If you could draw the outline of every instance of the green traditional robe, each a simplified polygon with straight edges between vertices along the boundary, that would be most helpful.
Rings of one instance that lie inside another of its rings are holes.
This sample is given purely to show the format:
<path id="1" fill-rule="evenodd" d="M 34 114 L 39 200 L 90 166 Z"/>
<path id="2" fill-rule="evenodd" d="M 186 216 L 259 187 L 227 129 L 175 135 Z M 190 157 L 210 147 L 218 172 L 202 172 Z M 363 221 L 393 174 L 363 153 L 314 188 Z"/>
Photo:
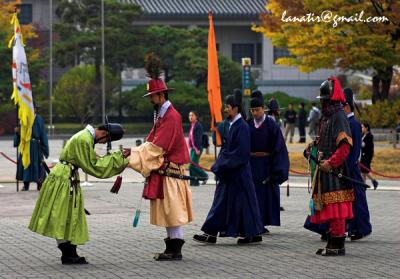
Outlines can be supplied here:
<path id="1" fill-rule="evenodd" d="M 83 194 L 79 185 L 76 187 L 76 191 L 71 191 L 71 182 L 70 178 L 73 170 L 73 165 L 77 166 L 87 173 L 98 178 L 108 178 L 116 175 L 122 172 L 128 163 L 128 160 L 123 157 L 120 151 L 100 157 L 97 156 L 94 150 L 94 140 L 92 135 L 88 129 L 84 129 L 73 136 L 67 143 L 60 156 L 60 163 L 56 164 L 46 179 L 43 184 L 29 225 L 29 229 L 39 234 L 57 239 L 67 240 L 76 245 L 85 243 L 89 239 L 88 234 L 88 229 L 84 209 Z"/>

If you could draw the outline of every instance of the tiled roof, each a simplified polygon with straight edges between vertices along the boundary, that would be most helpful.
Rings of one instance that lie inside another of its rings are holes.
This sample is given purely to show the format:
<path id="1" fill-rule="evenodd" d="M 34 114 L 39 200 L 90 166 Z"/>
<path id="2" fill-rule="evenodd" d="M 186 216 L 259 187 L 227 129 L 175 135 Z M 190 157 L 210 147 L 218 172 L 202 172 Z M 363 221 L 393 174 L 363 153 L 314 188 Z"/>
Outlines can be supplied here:
<path id="1" fill-rule="evenodd" d="M 266 0 L 120 0 L 121 2 L 137 4 L 142 7 L 145 15 L 154 16 L 198 16 L 207 15 L 208 11 L 212 10 L 214 15 L 219 16 L 258 16 L 261 12 L 265 11 Z"/>

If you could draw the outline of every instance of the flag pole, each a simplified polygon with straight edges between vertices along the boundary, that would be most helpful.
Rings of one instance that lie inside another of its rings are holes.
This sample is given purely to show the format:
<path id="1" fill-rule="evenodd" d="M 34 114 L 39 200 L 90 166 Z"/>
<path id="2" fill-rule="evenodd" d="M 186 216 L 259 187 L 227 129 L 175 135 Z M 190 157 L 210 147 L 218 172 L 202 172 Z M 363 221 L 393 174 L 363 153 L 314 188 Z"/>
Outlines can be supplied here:
<path id="1" fill-rule="evenodd" d="M 17 176 L 18 170 L 18 163 L 19 159 L 18 161 L 19 155 L 19 145 L 17 145 L 16 148 L 16 156 L 17 160 L 15 161 L 17 161 L 16 170 L 16 191 L 19 192 L 19 181 Z M 16 107 L 16 125 L 18 128 L 18 120 L 19 122 L 18 113 L 18 104 Z"/>
<path id="2" fill-rule="evenodd" d="M 16 148 L 16 159 L 17 163 L 16 168 L 16 191 L 19 192 L 19 181 L 17 176 L 18 170 L 19 147 L 19 145 L 17 145 Z M 16 127 L 20 127 L 18 126 L 19 120 L 19 107 L 17 103 L 16 108 Z M 18 10 L 17 6 L 15 6 L 14 11 L 15 14 L 17 14 Z"/>
<path id="3" fill-rule="evenodd" d="M 49 32 L 49 133 L 51 137 L 51 135 L 53 129 L 53 134 L 54 136 L 53 115 L 52 97 L 53 93 L 53 0 L 49 0 L 49 23 L 50 27 Z"/>

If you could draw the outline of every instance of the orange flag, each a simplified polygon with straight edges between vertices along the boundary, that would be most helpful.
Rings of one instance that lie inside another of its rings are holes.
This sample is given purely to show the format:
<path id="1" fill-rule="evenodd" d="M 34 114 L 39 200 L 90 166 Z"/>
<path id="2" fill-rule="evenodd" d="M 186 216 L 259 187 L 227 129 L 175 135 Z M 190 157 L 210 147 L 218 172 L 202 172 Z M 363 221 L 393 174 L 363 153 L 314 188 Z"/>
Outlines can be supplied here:
<path id="1" fill-rule="evenodd" d="M 219 146 L 221 145 L 221 139 L 217 129 L 215 128 L 215 124 L 222 121 L 222 116 L 221 111 L 222 107 L 220 87 L 220 81 L 218 64 L 218 60 L 214 30 L 211 10 L 209 13 L 209 24 L 208 47 L 208 81 L 207 85 L 208 95 L 208 99 L 210 107 L 211 117 L 211 129 L 216 132 L 216 145 Z"/>

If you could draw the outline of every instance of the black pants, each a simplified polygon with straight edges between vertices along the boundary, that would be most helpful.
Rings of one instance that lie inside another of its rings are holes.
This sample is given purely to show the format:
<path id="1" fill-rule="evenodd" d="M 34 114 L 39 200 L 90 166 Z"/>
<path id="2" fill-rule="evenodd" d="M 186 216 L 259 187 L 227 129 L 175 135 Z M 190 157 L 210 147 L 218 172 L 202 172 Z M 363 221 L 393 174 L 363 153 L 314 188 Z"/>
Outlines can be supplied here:
<path id="1" fill-rule="evenodd" d="M 305 143 L 306 141 L 305 126 L 306 125 L 300 125 L 298 126 L 300 137 L 300 138 L 299 142 L 301 143 Z"/>

